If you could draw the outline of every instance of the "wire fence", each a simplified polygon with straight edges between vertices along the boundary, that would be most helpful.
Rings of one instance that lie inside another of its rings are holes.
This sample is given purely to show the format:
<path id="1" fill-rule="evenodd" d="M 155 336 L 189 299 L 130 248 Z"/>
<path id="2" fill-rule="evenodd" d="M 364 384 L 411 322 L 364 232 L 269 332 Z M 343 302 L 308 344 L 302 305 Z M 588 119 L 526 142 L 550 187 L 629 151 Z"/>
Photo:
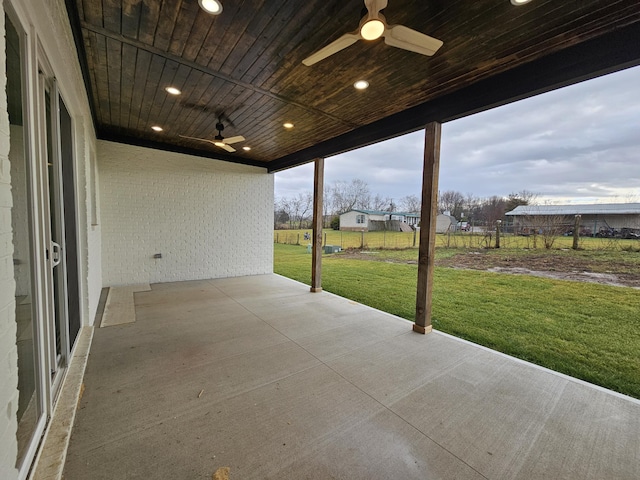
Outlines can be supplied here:
<path id="1" fill-rule="evenodd" d="M 385 231 L 363 232 L 338 231 L 327 229 L 323 231 L 322 245 L 333 245 L 344 249 L 397 249 L 418 248 L 420 239 L 420 232 L 397 232 Z M 572 236 L 559 235 L 551 238 L 540 235 L 519 235 L 500 233 L 500 248 L 540 249 L 551 248 L 555 249 L 572 248 L 573 240 Z M 485 232 L 460 232 L 440 234 L 436 234 L 436 247 L 468 249 L 496 248 L 496 241 L 495 230 Z M 640 240 L 634 239 L 600 238 L 580 237 L 579 248 L 594 250 L 623 250 L 636 251 L 640 250 Z M 274 235 L 274 243 L 308 246 L 312 244 L 312 230 L 275 230 Z"/>
<path id="2" fill-rule="evenodd" d="M 338 246 L 343 249 L 370 249 L 374 248 L 391 249 L 404 249 L 418 246 L 419 236 L 416 232 L 391 232 L 387 231 L 365 232 L 353 232 L 329 230 L 323 231 L 323 245 L 333 245 Z M 307 245 L 312 243 L 310 231 L 274 231 L 274 243 L 303 245 Z"/>

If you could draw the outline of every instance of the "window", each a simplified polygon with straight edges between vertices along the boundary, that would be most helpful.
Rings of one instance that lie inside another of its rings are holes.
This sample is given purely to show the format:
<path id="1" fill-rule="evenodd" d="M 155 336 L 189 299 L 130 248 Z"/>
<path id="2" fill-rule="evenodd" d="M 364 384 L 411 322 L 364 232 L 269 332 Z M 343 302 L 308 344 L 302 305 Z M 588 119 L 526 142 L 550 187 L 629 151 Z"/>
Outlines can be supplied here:
<path id="1" fill-rule="evenodd" d="M 365 222 L 365 215 L 363 214 L 360 214 L 356 215 L 356 223 L 359 224 L 364 224 Z"/>

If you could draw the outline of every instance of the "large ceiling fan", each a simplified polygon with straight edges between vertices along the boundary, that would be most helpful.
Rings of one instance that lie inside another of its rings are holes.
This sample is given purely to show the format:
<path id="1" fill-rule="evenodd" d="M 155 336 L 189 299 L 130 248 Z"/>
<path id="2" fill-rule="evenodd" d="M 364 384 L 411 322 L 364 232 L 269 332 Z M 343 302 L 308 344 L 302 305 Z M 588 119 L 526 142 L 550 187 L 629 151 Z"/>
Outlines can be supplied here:
<path id="1" fill-rule="evenodd" d="M 383 37 L 387 45 L 411 51 L 424 55 L 431 56 L 443 45 L 442 41 L 401 25 L 388 25 L 384 16 L 380 13 L 388 4 L 388 0 L 364 0 L 365 5 L 368 12 L 361 20 L 357 31 L 346 34 L 304 59 L 302 63 L 306 66 L 310 66 L 338 52 L 360 40 L 373 40 Z"/>
<path id="2" fill-rule="evenodd" d="M 210 143 L 229 152 L 234 152 L 236 151 L 230 144 L 241 142 L 246 140 L 243 136 L 237 136 L 226 138 L 222 137 L 222 131 L 224 130 L 224 126 L 221 120 L 219 119 L 215 127 L 218 133 L 213 140 L 209 139 L 179 135 L 182 138 L 196 140 Z"/>

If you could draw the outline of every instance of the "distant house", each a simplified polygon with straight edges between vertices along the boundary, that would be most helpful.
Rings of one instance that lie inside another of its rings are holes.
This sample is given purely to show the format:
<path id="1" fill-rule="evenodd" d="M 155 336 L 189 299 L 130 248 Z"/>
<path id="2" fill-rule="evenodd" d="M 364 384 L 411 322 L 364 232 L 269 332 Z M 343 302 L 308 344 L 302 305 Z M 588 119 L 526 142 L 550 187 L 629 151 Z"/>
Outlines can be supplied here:
<path id="1" fill-rule="evenodd" d="M 550 205 L 535 205 L 519 206 L 505 214 L 514 233 L 521 234 L 527 234 L 537 230 L 547 228 L 552 225 L 557 229 L 567 232 L 573 229 L 576 215 L 580 215 L 580 234 L 598 236 L 623 236 L 628 233 L 640 231 L 640 203 L 616 204 Z"/>
<path id="2" fill-rule="evenodd" d="M 393 231 L 412 231 L 418 224 L 420 219 L 420 215 L 416 213 L 364 210 L 359 209 L 355 210 L 351 210 L 340 215 L 340 230 L 345 231 L 380 231 L 384 230 Z"/>

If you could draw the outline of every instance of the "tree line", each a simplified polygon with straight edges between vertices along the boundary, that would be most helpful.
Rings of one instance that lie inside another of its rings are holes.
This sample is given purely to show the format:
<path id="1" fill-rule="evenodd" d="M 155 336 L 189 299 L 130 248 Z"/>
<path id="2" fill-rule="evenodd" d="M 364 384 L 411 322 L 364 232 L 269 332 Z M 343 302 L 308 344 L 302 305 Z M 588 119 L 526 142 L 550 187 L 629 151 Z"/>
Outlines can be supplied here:
<path id="1" fill-rule="evenodd" d="M 421 209 L 421 197 L 411 194 L 396 200 L 390 197 L 372 193 L 367 183 L 359 178 L 349 181 L 337 181 L 324 187 L 323 220 L 325 228 L 339 226 L 339 215 L 352 210 L 366 210 L 411 213 L 419 213 Z M 518 206 L 535 204 L 538 195 L 526 190 L 504 196 L 494 196 L 483 198 L 470 194 L 463 194 L 457 191 L 449 190 L 438 193 L 438 213 L 447 212 L 458 220 L 468 222 L 474 225 L 494 225 L 495 221 L 504 217 L 505 212 L 512 210 Z M 312 192 L 304 192 L 293 196 L 276 198 L 274 204 L 274 228 L 309 228 L 312 218 L 313 196 Z"/>

